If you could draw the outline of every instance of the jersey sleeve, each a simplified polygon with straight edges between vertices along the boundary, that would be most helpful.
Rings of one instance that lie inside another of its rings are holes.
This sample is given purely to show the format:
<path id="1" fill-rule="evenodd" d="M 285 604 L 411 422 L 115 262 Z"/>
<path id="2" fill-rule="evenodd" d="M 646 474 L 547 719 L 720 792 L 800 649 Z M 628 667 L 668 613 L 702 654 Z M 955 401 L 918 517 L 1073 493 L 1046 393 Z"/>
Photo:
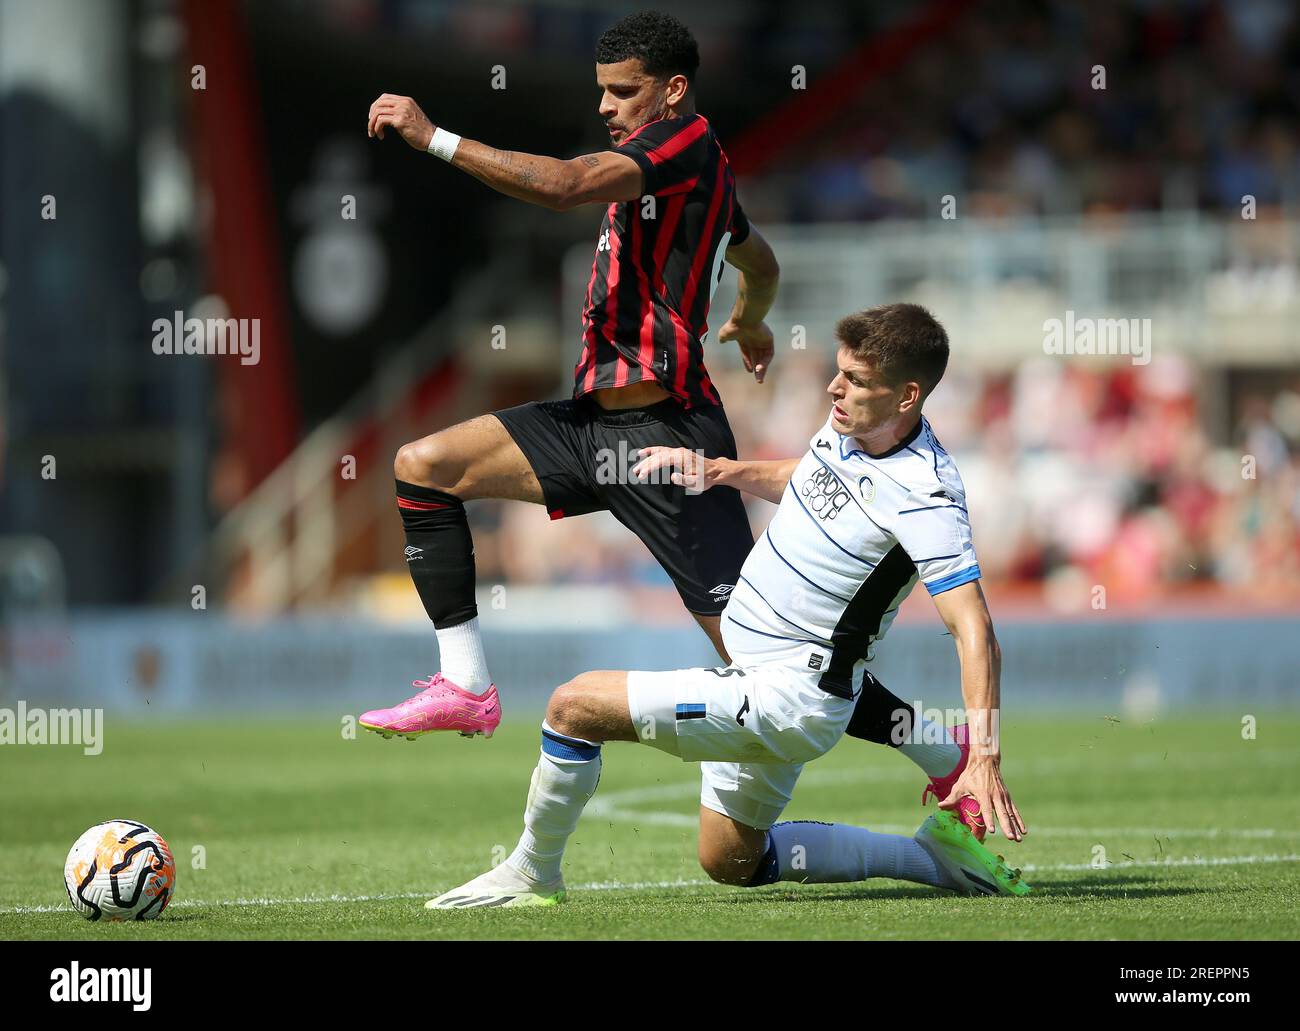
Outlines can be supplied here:
<path id="1" fill-rule="evenodd" d="M 973 542 L 968 515 L 963 504 L 944 492 L 944 497 L 919 497 L 914 493 L 908 503 L 898 512 L 895 536 L 915 565 L 919 578 L 932 597 L 981 577 Z"/>
<path id="2" fill-rule="evenodd" d="M 688 192 L 699 178 L 707 157 L 707 122 L 699 116 L 688 118 L 670 118 L 648 123 L 614 151 L 633 159 L 642 170 L 644 178 L 643 194 L 661 196 Z"/>

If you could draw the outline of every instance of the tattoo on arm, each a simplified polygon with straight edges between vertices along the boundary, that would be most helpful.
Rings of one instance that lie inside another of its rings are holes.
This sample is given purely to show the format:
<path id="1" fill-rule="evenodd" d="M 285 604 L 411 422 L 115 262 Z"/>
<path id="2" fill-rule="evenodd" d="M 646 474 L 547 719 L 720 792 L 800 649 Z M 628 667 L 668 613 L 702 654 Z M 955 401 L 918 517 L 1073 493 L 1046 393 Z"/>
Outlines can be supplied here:
<path id="1" fill-rule="evenodd" d="M 459 147 L 454 164 L 490 187 L 509 196 L 550 207 L 560 200 L 574 196 L 582 185 L 582 173 L 577 165 L 565 160 L 490 147 L 475 142 L 472 147 Z M 600 155 L 587 155 L 582 158 L 584 167 L 596 167 L 600 162 Z"/>
<path id="2" fill-rule="evenodd" d="M 518 186 L 527 188 L 532 187 L 536 179 L 536 172 L 531 166 L 523 162 L 516 162 L 516 152 L 507 150 L 494 149 L 494 160 Z"/>

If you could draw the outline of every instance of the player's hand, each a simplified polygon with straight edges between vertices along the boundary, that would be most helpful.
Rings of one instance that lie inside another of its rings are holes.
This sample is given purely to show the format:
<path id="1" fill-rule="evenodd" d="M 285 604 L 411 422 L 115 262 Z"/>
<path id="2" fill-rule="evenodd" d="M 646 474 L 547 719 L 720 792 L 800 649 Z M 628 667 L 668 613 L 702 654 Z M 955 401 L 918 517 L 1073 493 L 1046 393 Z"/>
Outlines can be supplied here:
<path id="1" fill-rule="evenodd" d="M 638 450 L 639 460 L 632 470 L 632 474 L 641 482 L 647 482 L 658 470 L 671 469 L 670 479 L 673 484 L 686 487 L 692 493 L 701 493 L 717 483 L 721 472 L 720 464 L 717 460 L 708 458 L 686 448 L 672 448 L 664 446 L 650 446 Z"/>
<path id="2" fill-rule="evenodd" d="M 720 330 L 718 336 L 720 342 L 737 341 L 746 370 L 754 374 L 757 383 L 762 383 L 774 354 L 774 340 L 772 332 L 765 322 L 760 322 L 755 325 L 740 324 L 731 319 Z"/>
<path id="3" fill-rule="evenodd" d="M 986 822 L 988 833 L 995 834 L 1000 825 L 1005 836 L 1014 841 L 1021 841 L 1027 829 L 1001 777 L 998 758 L 991 756 L 972 755 L 962 775 L 955 783 L 948 797 L 939 802 L 940 809 L 955 810 L 962 797 L 969 795 L 976 799 Z"/>
<path id="4" fill-rule="evenodd" d="M 385 128 L 390 127 L 397 131 L 408 144 L 416 150 L 426 151 L 431 141 L 435 127 L 412 98 L 384 93 L 370 107 L 368 123 L 368 136 L 383 139 Z"/>

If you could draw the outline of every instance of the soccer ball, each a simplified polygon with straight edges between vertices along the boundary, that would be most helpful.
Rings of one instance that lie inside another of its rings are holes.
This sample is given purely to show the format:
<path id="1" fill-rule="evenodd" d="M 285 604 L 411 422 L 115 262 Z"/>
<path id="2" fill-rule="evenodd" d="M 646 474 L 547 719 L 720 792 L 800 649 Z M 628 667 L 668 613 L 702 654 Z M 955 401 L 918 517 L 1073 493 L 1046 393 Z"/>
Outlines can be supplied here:
<path id="1" fill-rule="evenodd" d="M 141 823 L 129 820 L 112 820 L 89 828 L 72 846 L 65 864 L 65 887 L 73 907 L 86 919 L 115 921 L 153 919 L 161 913 L 173 895 L 176 876 L 174 859 L 166 842 L 158 833 Z"/>

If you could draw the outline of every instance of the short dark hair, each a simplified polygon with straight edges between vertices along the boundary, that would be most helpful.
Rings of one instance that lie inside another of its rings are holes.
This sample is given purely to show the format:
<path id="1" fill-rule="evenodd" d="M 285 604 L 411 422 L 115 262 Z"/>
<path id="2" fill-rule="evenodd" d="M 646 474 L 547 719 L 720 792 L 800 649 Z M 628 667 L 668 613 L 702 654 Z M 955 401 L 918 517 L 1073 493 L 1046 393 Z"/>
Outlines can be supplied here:
<path id="1" fill-rule="evenodd" d="M 654 11 L 644 11 L 629 15 L 604 32 L 597 42 L 596 64 L 611 64 L 634 58 L 640 59 L 647 74 L 662 79 L 681 73 L 693 84 L 700 62 L 697 43 L 689 29 L 674 16 Z"/>
<path id="2" fill-rule="evenodd" d="M 871 361 L 887 385 L 896 386 L 913 381 L 921 384 L 923 396 L 928 395 L 943 377 L 949 356 L 948 337 L 941 324 L 923 307 L 908 302 L 873 307 L 844 317 L 836 325 L 835 334 L 841 345 L 849 349 L 857 359 Z"/>

